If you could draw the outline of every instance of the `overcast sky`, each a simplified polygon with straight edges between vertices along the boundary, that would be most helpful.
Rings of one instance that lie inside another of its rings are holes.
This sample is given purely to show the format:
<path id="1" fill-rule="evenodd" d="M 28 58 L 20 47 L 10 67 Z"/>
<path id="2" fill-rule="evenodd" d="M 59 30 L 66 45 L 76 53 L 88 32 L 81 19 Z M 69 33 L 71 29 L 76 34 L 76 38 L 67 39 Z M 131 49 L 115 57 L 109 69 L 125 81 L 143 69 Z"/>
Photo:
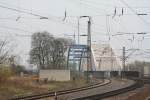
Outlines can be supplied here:
<path id="1" fill-rule="evenodd" d="M 77 20 L 79 16 L 83 16 L 87 15 L 92 17 L 92 40 L 94 44 L 95 42 L 100 43 L 110 43 L 112 46 L 118 53 L 117 55 L 121 55 L 121 50 L 124 45 L 128 49 L 134 48 L 142 50 L 135 52 L 136 56 L 131 57 L 134 59 L 137 58 L 149 60 L 150 56 L 150 44 L 149 46 L 150 40 L 150 0 L 0 0 L 0 34 L 1 38 L 6 38 L 13 41 L 15 49 L 14 53 L 21 56 L 23 64 L 26 64 L 26 60 L 28 59 L 28 55 L 31 45 L 30 35 L 35 32 L 42 31 L 47 31 L 57 37 L 64 37 L 73 38 L 65 35 L 66 34 L 77 34 Z M 80 34 L 87 34 L 87 19 L 80 19 Z M 113 36 L 111 35 L 118 34 L 118 32 L 131 33 L 146 32 L 146 35 L 139 35 L 133 34 Z M 36 14 L 41 16 L 48 17 L 48 19 L 42 19 L 38 16 L 32 14 Z M 82 37 L 80 41 L 85 44 L 86 38 Z M 65 10 L 67 16 L 64 22 L 63 21 L 65 14 Z M 137 16 L 137 14 L 147 14 L 142 16 Z M 20 12 L 15 10 L 22 10 Z M 114 13 L 116 8 L 116 14 Z M 121 12 L 123 8 L 123 13 Z M 110 36 L 110 41 L 109 39 Z"/>

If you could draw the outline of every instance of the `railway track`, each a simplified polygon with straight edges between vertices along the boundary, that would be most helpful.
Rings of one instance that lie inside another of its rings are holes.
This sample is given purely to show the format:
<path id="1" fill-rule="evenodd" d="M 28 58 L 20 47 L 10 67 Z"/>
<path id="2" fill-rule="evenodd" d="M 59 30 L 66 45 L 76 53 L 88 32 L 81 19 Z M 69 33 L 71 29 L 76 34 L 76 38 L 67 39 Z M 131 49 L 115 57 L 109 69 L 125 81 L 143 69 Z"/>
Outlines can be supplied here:
<path id="1" fill-rule="evenodd" d="M 104 98 L 106 98 L 117 95 L 125 93 L 140 87 L 143 86 L 144 82 L 143 84 L 143 80 L 138 80 L 140 79 L 136 80 L 138 79 L 135 80 L 134 78 L 135 82 L 133 85 L 123 88 L 115 90 L 110 91 L 105 93 L 93 95 L 92 96 L 88 96 L 75 99 L 73 100 L 100 100 Z"/>
<path id="2" fill-rule="evenodd" d="M 11 100 L 34 100 L 47 98 L 52 97 L 56 97 L 57 96 L 66 94 L 71 93 L 82 91 L 95 88 L 103 86 L 111 83 L 111 80 L 106 80 L 109 82 L 102 81 L 104 82 L 100 82 L 93 84 L 91 84 L 91 85 L 78 88 L 71 89 L 58 91 L 54 92 L 49 92 L 41 94 L 27 96 L 23 96 L 10 99 Z"/>

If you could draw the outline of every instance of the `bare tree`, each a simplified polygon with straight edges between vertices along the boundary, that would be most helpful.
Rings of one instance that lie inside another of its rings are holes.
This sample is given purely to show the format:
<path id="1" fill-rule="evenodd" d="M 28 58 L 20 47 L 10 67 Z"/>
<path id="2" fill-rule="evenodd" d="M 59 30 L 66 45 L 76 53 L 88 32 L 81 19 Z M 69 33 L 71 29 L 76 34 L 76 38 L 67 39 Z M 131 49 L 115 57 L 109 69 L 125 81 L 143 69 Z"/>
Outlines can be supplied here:
<path id="1" fill-rule="evenodd" d="M 64 38 L 54 38 L 50 33 L 46 32 L 37 32 L 32 35 L 32 39 L 30 55 L 30 63 L 37 65 L 39 68 L 44 69 L 63 69 L 65 68 L 66 60 L 65 52 L 66 52 L 68 47 L 67 46 L 71 43 L 73 43 L 69 40 Z"/>
<path id="2" fill-rule="evenodd" d="M 10 49 L 8 44 L 10 43 L 6 40 L 0 40 L 0 64 L 3 64 L 8 60 L 9 54 Z"/>
<path id="3" fill-rule="evenodd" d="M 135 61 L 126 65 L 128 66 L 130 71 L 139 71 L 139 69 L 141 69 L 145 66 L 150 66 L 150 62 L 142 61 Z"/>
<path id="4" fill-rule="evenodd" d="M 66 58 L 65 54 L 69 44 L 71 43 L 68 39 L 62 38 L 58 38 L 54 40 L 54 45 L 53 60 L 53 66 L 55 66 L 55 68 L 60 69 L 64 69 L 66 64 Z"/>
<path id="5" fill-rule="evenodd" d="M 49 67 L 49 62 L 51 62 L 50 55 L 51 57 L 50 52 L 51 50 L 52 52 L 52 48 L 54 39 L 52 35 L 51 35 L 47 32 L 36 32 L 38 33 L 34 33 L 32 36 L 31 48 L 30 55 L 30 63 L 35 64 L 40 68 L 45 69 L 48 65 Z"/>

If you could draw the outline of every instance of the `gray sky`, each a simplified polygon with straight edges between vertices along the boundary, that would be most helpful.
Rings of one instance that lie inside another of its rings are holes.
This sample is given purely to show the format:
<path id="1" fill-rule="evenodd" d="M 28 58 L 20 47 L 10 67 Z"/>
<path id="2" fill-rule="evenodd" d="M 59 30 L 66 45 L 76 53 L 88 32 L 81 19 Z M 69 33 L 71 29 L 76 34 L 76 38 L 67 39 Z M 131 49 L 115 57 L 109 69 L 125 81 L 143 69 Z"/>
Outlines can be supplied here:
<path id="1" fill-rule="evenodd" d="M 77 33 L 77 16 L 87 15 L 92 17 L 92 41 L 97 41 L 97 43 L 110 43 L 117 52 L 117 55 L 121 55 L 121 48 L 125 45 L 127 49 L 134 48 L 143 49 L 135 53 L 137 57 L 131 57 L 134 59 L 145 59 L 149 61 L 150 55 L 150 44 L 149 46 L 150 40 L 150 0 L 0 0 L 0 32 L 1 38 L 6 38 L 12 41 L 15 45 L 15 49 L 14 53 L 20 55 L 22 58 L 23 64 L 26 64 L 26 60 L 28 59 L 28 55 L 30 48 L 30 35 L 34 32 L 43 31 L 47 31 L 51 33 L 57 37 L 61 37 L 66 36 L 63 34 L 72 34 Z M 87 33 L 87 19 L 80 19 L 80 34 L 84 34 Z M 40 19 L 40 17 L 34 16 L 30 14 L 27 14 L 7 9 L 7 7 L 23 11 L 34 14 L 37 14 L 43 16 L 50 18 L 48 19 Z M 141 32 L 145 32 L 149 33 L 145 35 L 123 35 L 113 36 L 111 35 L 118 34 L 118 32 L 132 33 Z M 65 14 L 66 9 L 67 16 L 65 21 L 62 21 Z M 81 40 L 82 43 L 85 43 L 86 39 L 82 37 Z M 138 16 L 135 14 L 148 14 L 145 16 Z M 114 17 L 115 7 L 116 9 L 116 14 Z M 122 13 L 122 7 L 123 9 L 123 16 Z M 110 36 L 110 42 L 109 39 L 109 34 Z M 72 37 L 67 37 L 70 38 Z"/>

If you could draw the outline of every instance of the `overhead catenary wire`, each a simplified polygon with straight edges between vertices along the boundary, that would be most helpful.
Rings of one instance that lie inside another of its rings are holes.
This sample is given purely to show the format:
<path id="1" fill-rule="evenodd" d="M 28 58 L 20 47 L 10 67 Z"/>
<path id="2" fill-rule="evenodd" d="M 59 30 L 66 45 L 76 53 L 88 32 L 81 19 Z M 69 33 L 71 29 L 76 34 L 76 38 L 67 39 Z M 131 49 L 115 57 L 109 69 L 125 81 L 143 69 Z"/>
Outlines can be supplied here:
<path id="1" fill-rule="evenodd" d="M 91 3 L 86 1 L 80 0 L 80 3 L 90 6 L 99 10 L 105 13 L 105 9 L 99 7 L 99 5 L 95 5 L 94 3 L 94 5 Z"/>
<path id="2" fill-rule="evenodd" d="M 105 6 L 110 6 L 114 7 L 114 5 L 108 4 L 107 2 L 107 4 L 99 2 L 94 1 L 92 0 L 93 1 L 87 0 L 82 0 L 82 2 L 89 2 L 87 3 L 95 5 L 100 6 L 98 5 Z"/>
<path id="3" fill-rule="evenodd" d="M 19 31 L 30 33 L 32 32 L 30 31 L 18 28 L 13 27 L 5 26 L 0 25 L 0 28 L 5 28 L 6 29 Z"/>
<path id="4" fill-rule="evenodd" d="M 17 9 L 8 7 L 6 6 L 0 5 L 1 8 L 5 8 L 6 9 L 11 10 L 22 13 L 29 14 L 37 17 L 44 18 L 46 19 L 47 17 L 37 14 L 36 14 L 29 12 Z"/>
<path id="5" fill-rule="evenodd" d="M 14 27 L 10 26 L 6 26 L 0 25 L 0 28 L 3 28 L 11 30 L 19 31 L 27 33 L 33 33 L 33 32 L 26 30 Z M 97 31 L 93 31 L 93 33 L 105 33 L 106 32 Z M 83 30 L 86 31 L 86 26 L 80 28 L 83 32 Z M 34 27 L 35 27 L 35 26 L 34 25 Z M 37 28 L 37 27 L 36 26 L 36 28 Z M 99 34 L 99 35 L 100 35 L 101 34 Z M 105 34 L 103 34 L 103 35 L 104 35 Z"/>
<path id="6" fill-rule="evenodd" d="M 42 19 L 43 18 L 48 18 L 46 17 L 42 17 L 43 16 L 41 15 L 39 15 L 39 18 L 41 16 Z M 26 10 L 28 9 L 21 8 L 22 9 Z M 38 14 L 35 14 L 36 17 Z M 126 15 L 128 15 L 127 13 Z M 103 16 L 105 16 L 104 14 Z M 4 6 L 3 5 L 3 7 L 4 7 Z M 7 6 L 7 8 L 8 8 L 8 7 Z M 129 8 L 129 7 L 128 6 L 128 8 Z M 14 10 L 14 9 L 13 8 L 13 10 Z M 16 10 L 16 9 L 15 8 L 15 10 Z M 18 10 L 17 9 L 17 11 L 18 11 Z M 29 11 L 30 10 L 28 10 L 28 11 Z M 130 14 L 129 13 L 129 15 L 130 15 Z M 99 16 L 100 16 L 100 15 L 99 14 Z"/>
<path id="7" fill-rule="evenodd" d="M 120 15 L 123 15 L 121 16 L 126 15 L 132 15 L 145 16 L 150 14 L 146 13 L 141 13 L 129 14 L 124 14 L 124 9 L 125 7 L 121 7 L 122 9 L 122 10 L 121 14 L 120 14 L 116 15 L 116 12 L 115 15 L 115 16 L 119 16 L 120 18 Z M 107 16 L 105 15 L 96 15 L 99 16 Z M 126 7 L 126 8 L 130 8 L 128 7 Z M 112 15 L 111 13 L 110 15 Z M 116 8 L 117 8 L 117 7 L 116 6 Z"/>
<path id="8" fill-rule="evenodd" d="M 105 15 L 105 12 L 106 14 L 105 9 L 102 9 L 96 6 L 86 2 L 79 0 L 81 1 L 77 0 L 79 1 L 74 1 L 77 3 L 81 5 L 81 4 L 84 5 L 85 8 L 92 11 L 92 12 L 95 11 L 93 12 L 99 14 L 103 12 Z M 70 1 L 71 0 L 69 0 L 69 1 Z"/>
<path id="9" fill-rule="evenodd" d="M 98 10 L 98 11 L 97 15 L 92 15 L 93 17 L 100 16 L 104 16 L 109 15 L 113 16 L 114 14 L 115 13 L 110 14 L 106 14 L 106 13 L 105 9 L 102 9 L 100 7 L 94 6 L 89 3 L 87 4 L 87 2 L 82 0 L 81 2 L 80 0 L 81 3 L 87 5 L 86 8 L 87 7 L 96 8 L 92 10 L 94 11 L 94 12 Z M 126 16 L 133 15 L 137 15 L 138 14 L 139 16 L 143 16 L 150 15 L 149 13 L 142 13 L 133 14 L 121 13 Z M 100 12 L 101 10 L 105 11 L 105 14 L 100 14 Z M 121 15 L 116 13 L 115 16 L 119 16 Z M 123 11 L 125 7 L 121 7 L 123 12 L 125 11 Z M 120 7 L 115 7 L 116 9 Z M 98 6 L 99 6 L 99 5 L 98 4 Z M 127 8 L 127 7 L 126 6 L 126 8 Z M 129 8 L 129 7 L 128 6 L 128 8 Z M 72 15 L 72 17 L 73 17 L 73 16 Z"/>
<path id="10" fill-rule="evenodd" d="M 75 26 L 74 25 L 69 23 L 63 22 L 60 20 L 58 22 L 58 18 L 55 17 L 51 18 L 53 17 L 49 17 L 38 14 L 31 12 L 26 11 L 18 9 L 5 6 L 1 5 L 0 6 L 0 7 L 6 9 L 18 12 L 27 14 L 37 17 L 39 17 L 39 19 L 45 19 L 57 22 L 70 26 L 70 27 L 74 27 Z M 26 8 L 26 10 L 27 10 L 27 9 Z M 72 25 L 73 25 L 73 26 L 72 26 Z"/>
<path id="11" fill-rule="evenodd" d="M 91 17 L 98 16 L 106 16 L 106 14 L 96 14 L 98 15 L 94 15 Z M 34 17 L 40 17 L 38 18 L 31 18 L 32 19 L 39 19 L 39 20 L 43 18 L 44 20 L 45 18 L 44 17 L 36 16 Z M 132 15 L 137 15 L 135 14 L 126 14 L 128 13 L 124 14 L 124 16 L 129 15 L 129 16 Z M 71 16 L 67 15 L 67 17 L 79 17 L 77 16 Z M 61 18 L 61 20 L 63 16 L 55 16 Z M 21 37 L 25 37 L 25 35 L 21 35 L 23 36 L 19 36 Z M 26 17 L 22 17 L 21 15 L 21 18 L 28 18 Z M 97 25 L 95 25 L 95 27 L 100 27 Z M 47 16 L 48 20 L 49 19 L 51 18 Z M 117 15 L 116 13 L 116 16 L 119 16 L 119 14 Z M 110 14 L 111 17 L 113 14 Z M 31 12 L 33 13 L 32 10 Z M 64 23 L 66 22 L 61 22 Z M 147 15 L 149 15 L 148 13 Z M 117 8 L 117 7 L 116 6 L 116 8 Z M 101 11 L 100 10 L 100 12 L 101 12 Z M 56 17 L 56 19 L 57 19 L 57 18 Z M 108 27 L 107 26 L 107 28 L 108 28 Z M 29 19 L 30 19 L 30 18 L 29 18 Z"/>
<path id="12" fill-rule="evenodd" d="M 49 17 L 46 17 L 41 15 L 35 14 L 41 17 L 40 19 L 49 19 Z M 9 9 L 17 11 L 22 12 L 21 10 L 9 8 Z M 23 10 L 23 13 L 31 14 L 31 13 L 35 15 L 33 12 L 29 13 L 30 12 L 24 12 Z M 23 9 L 25 8 L 20 8 Z M 64 16 L 67 17 L 69 16 Z M 79 16 L 74 16 L 77 17 Z M 27 10 L 26 8 L 25 10 Z M 33 17 L 32 19 L 34 19 Z M 7 6 L 7 8 L 8 8 L 8 7 Z M 65 12 L 66 12 L 66 11 L 65 10 Z M 66 14 L 65 13 L 65 15 L 66 15 Z M 23 17 L 22 16 L 22 18 L 23 18 Z M 77 26 L 76 25 L 76 27 L 77 27 Z"/>
<path id="13" fill-rule="evenodd" d="M 99 6 L 99 5 L 107 7 L 105 6 L 108 6 L 114 8 L 114 6 L 113 4 L 109 4 L 107 1 L 107 4 L 103 2 L 104 3 L 97 1 L 98 2 L 91 0 L 82 0 L 82 2 L 86 2 Z M 132 6 L 132 8 L 144 8 L 142 9 L 146 8 L 150 8 L 150 6 Z M 130 7 L 122 6 L 115 6 L 117 8 L 128 8 Z"/>
<path id="14" fill-rule="evenodd" d="M 32 12 L 28 12 L 30 10 L 24 9 L 24 8 L 20 8 L 23 9 L 23 10 L 20 10 L 15 8 L 7 7 L 7 6 L 0 5 L 0 7 L 4 8 L 9 10 L 12 10 L 17 12 L 20 12 L 20 13 L 30 14 L 30 15 L 36 16 L 36 17 L 41 17 L 36 19 L 48 19 L 49 20 L 49 19 L 52 20 L 52 18 L 46 16 L 40 15 L 40 14 L 36 14 Z M 73 27 L 78 27 L 74 25 Z M 27 10 L 27 11 L 24 11 L 24 10 Z M 65 17 L 66 20 L 66 17 L 68 17 L 68 16 Z M 21 18 L 24 18 L 24 17 L 21 17 Z M 61 23 L 64 23 L 64 22 L 61 22 Z M 70 23 L 69 23 L 69 26 L 70 26 Z M 77 16 L 75 16 L 76 18 Z M 32 18 L 33 20 L 34 18 Z M 65 14 L 66 15 L 66 14 Z M 20 18 L 20 17 L 19 18 Z M 17 19 L 18 19 L 18 18 Z M 56 21 L 56 20 L 55 21 Z M 59 21 L 60 22 L 60 21 Z M 66 24 L 66 23 L 65 23 Z M 72 23 L 71 23 L 72 24 Z"/>
<path id="15" fill-rule="evenodd" d="M 45 19 L 44 18 L 48 18 L 49 19 L 48 17 L 42 17 L 42 15 L 39 15 L 38 17 Z M 106 16 L 105 14 L 101 16 Z M 67 16 L 67 17 L 71 17 L 71 16 Z M 17 9 L 15 9 L 16 10 L 18 11 Z M 36 15 L 38 15 L 37 13 Z M 76 15 L 75 17 L 77 17 Z M 32 12 L 34 14 L 33 12 Z M 14 10 L 14 9 L 13 9 Z M 20 11 L 20 10 L 19 11 Z M 29 13 L 30 14 L 30 13 Z M 134 15 L 135 15 L 135 14 Z M 119 15 L 118 15 L 119 16 Z M 41 17 L 40 16 L 41 16 Z"/>
<path id="16" fill-rule="evenodd" d="M 139 32 L 135 33 L 127 32 L 118 32 L 118 34 L 111 35 L 113 36 L 124 35 L 135 35 L 133 34 L 142 35 L 140 34 L 144 35 L 142 34 L 147 34 L 147 32 Z"/>
<path id="17" fill-rule="evenodd" d="M 150 27 L 150 23 L 149 23 L 140 16 L 138 14 L 135 10 L 131 7 L 123 0 L 118 0 L 120 1 L 126 6 L 136 15 L 137 15 L 138 18 L 142 21 L 144 22 L 142 23 L 146 23 L 144 24 Z"/>
<path id="18" fill-rule="evenodd" d="M 51 17 L 40 15 L 42 14 L 37 14 L 33 12 L 28 9 L 22 8 L 21 7 L 18 9 L 10 7 L 7 7 L 9 6 L 7 3 L 7 6 L 2 5 L 0 5 L 1 8 L 3 8 L 11 10 L 18 12 L 32 15 L 37 17 L 41 17 L 37 19 L 50 19 Z M 104 13 L 106 14 L 101 14 L 93 15 L 92 17 L 96 16 L 100 16 L 113 15 L 113 12 L 112 14 L 108 14 Z M 150 15 L 148 12 L 148 14 L 146 13 L 147 14 L 137 13 L 135 14 L 123 14 L 126 15 L 138 15 L 136 14 L 141 15 Z M 52 17 L 57 17 L 61 18 L 65 16 L 54 16 Z M 100 9 L 103 11 L 106 9 L 97 8 L 95 8 L 99 10 Z M 67 17 L 80 17 L 78 16 L 68 16 L 67 14 Z M 118 15 L 116 14 L 116 16 L 120 16 Z M 94 8 L 96 7 L 91 7 Z M 4 4 L 6 4 L 5 2 Z M 117 8 L 116 6 L 115 8 Z M 0 3 L 1 4 L 1 1 Z M 2 4 L 3 4 L 3 3 L 2 2 Z M 23 10 L 20 10 L 21 9 Z M 95 12 L 95 9 L 94 10 Z M 66 12 L 66 11 L 65 10 L 65 12 Z M 99 13 L 100 13 L 100 12 L 99 11 Z M 24 16 L 24 18 L 25 18 L 25 17 Z M 32 18 L 31 17 L 31 19 L 32 19 Z M 34 19 L 34 18 L 33 17 L 33 19 Z M 36 18 L 35 17 L 35 19 L 36 19 Z"/>

